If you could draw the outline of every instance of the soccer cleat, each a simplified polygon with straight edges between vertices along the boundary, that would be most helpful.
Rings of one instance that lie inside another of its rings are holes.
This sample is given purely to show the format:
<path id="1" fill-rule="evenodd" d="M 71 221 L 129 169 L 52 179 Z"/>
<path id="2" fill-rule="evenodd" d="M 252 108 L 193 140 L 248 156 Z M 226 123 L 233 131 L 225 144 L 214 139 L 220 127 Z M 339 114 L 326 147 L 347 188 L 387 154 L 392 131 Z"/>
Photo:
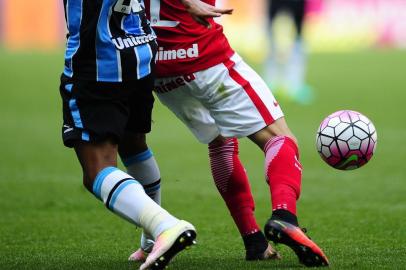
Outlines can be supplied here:
<path id="1" fill-rule="evenodd" d="M 279 253 L 269 244 L 268 247 L 263 254 L 263 256 L 261 260 L 266 260 L 281 259 L 281 257 Z"/>
<path id="2" fill-rule="evenodd" d="M 148 255 L 148 253 L 143 250 L 140 247 L 138 250 L 131 254 L 128 260 L 134 262 L 145 262 L 146 259 Z"/>
<path id="3" fill-rule="evenodd" d="M 247 261 L 262 260 L 267 260 L 280 259 L 281 257 L 279 253 L 269 244 L 268 243 L 267 249 L 264 251 L 259 253 L 255 251 L 251 251 L 247 250 L 246 253 L 246 259 Z"/>
<path id="4" fill-rule="evenodd" d="M 265 226 L 265 234 L 267 238 L 275 243 L 280 243 L 284 244 L 288 246 L 295 252 L 298 257 L 300 262 L 306 266 L 311 267 L 328 266 L 329 262 L 326 256 L 323 252 L 302 230 L 302 229 L 290 223 L 279 220 L 275 220 L 269 219 Z"/>
<path id="5" fill-rule="evenodd" d="M 155 243 L 156 242 L 149 238 L 152 238 L 150 237 L 146 237 L 145 233 L 143 233 L 141 239 L 141 246 L 139 249 L 132 253 L 128 259 L 129 261 L 138 262 L 145 262 L 146 259 L 149 254 L 152 250 Z"/>
<path id="6" fill-rule="evenodd" d="M 279 259 L 280 257 L 276 251 L 269 243 L 262 231 L 256 231 L 243 236 L 242 239 L 244 243 L 246 254 L 245 259 L 248 261 L 262 260 L 275 259 Z"/>
<path id="7" fill-rule="evenodd" d="M 153 248 L 151 252 L 144 262 L 140 267 L 140 270 L 146 270 L 144 269 L 154 270 L 158 270 L 165 269 L 170 261 L 175 255 L 183 250 L 188 248 L 196 243 L 195 239 L 196 237 L 196 231 L 192 224 L 182 220 L 172 228 L 164 232 L 158 236 L 156 240 Z"/>

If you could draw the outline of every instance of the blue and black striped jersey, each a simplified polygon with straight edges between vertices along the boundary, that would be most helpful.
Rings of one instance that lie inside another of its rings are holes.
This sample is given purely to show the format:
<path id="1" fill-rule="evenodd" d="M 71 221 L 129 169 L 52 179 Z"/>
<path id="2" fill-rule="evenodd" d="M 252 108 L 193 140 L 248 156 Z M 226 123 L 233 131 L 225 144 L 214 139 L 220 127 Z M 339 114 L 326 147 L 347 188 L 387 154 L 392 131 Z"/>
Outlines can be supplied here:
<path id="1" fill-rule="evenodd" d="M 143 5 L 143 0 L 64 0 L 65 15 L 68 31 L 65 58 L 64 74 L 70 78 L 108 82 L 119 82 L 140 79 L 151 73 L 151 65 L 154 61 L 156 50 L 156 37 L 146 17 Z"/>

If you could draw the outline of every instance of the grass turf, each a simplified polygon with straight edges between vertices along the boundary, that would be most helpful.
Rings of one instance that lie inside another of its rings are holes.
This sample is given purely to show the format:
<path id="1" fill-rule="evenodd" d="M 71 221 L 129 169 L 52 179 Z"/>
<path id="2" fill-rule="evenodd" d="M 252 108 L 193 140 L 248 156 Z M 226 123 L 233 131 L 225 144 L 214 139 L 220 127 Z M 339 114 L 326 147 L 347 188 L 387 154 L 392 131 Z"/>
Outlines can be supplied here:
<path id="1" fill-rule="evenodd" d="M 281 102 L 289 124 L 300 140 L 303 164 L 305 169 L 299 211 L 301 225 L 307 227 L 310 235 L 325 251 L 334 269 L 401 269 L 406 263 L 406 179 L 403 164 L 406 159 L 405 137 L 406 93 L 406 53 L 397 51 L 375 51 L 353 54 L 333 54 L 311 55 L 309 67 L 309 81 L 316 90 L 317 100 L 311 107 Z M 127 257 L 137 245 L 140 231 L 108 212 L 103 205 L 81 187 L 81 170 L 72 150 L 63 148 L 60 137 L 61 117 L 58 78 L 63 63 L 61 54 L 44 54 L 36 53 L 12 54 L 1 51 L 0 56 L 0 146 L 0 203 L 1 207 L 0 228 L 0 269 L 137 269 L 139 265 L 127 263 Z M 163 206 L 178 216 L 194 223 L 198 231 L 198 246 L 178 256 L 171 265 L 171 269 L 296 269 L 300 266 L 292 252 L 283 246 L 277 246 L 284 259 L 278 262 L 245 262 L 242 242 L 223 203 L 213 185 L 209 171 L 206 147 L 198 143 L 171 113 L 157 102 L 154 113 L 153 131 L 148 140 L 160 165 L 163 179 Z M 315 150 L 315 131 L 323 117 L 334 111 L 345 108 L 357 110 L 367 115 L 374 123 L 378 132 L 378 150 L 373 160 L 362 169 L 345 172 L 333 170 L 322 162 Z M 262 153 L 249 141 L 241 140 L 241 156 L 249 175 L 257 206 L 256 214 L 261 227 L 270 214 L 268 189 L 264 182 Z"/>

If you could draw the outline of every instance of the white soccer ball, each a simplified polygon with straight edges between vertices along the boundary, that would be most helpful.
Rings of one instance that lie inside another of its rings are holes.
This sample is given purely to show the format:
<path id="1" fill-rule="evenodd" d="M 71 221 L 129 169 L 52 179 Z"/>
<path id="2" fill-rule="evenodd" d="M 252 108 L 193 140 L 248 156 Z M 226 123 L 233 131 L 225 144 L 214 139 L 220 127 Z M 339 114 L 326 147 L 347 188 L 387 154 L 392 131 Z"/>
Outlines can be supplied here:
<path id="1" fill-rule="evenodd" d="M 341 110 L 330 115 L 323 120 L 317 132 L 316 141 L 317 151 L 325 162 L 336 169 L 345 170 L 350 170 L 358 168 L 366 164 L 372 157 L 376 149 L 377 143 L 377 133 L 374 125 L 368 118 L 359 112 L 348 110 Z"/>

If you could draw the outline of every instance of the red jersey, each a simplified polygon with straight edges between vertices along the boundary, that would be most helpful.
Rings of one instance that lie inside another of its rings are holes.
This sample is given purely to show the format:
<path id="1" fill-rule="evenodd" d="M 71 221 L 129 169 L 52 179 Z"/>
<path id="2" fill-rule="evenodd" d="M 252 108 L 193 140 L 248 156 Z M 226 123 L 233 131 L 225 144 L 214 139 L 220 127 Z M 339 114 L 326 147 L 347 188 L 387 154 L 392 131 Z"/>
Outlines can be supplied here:
<path id="1" fill-rule="evenodd" d="M 223 62 L 227 59 L 232 56 L 234 52 L 230 46 L 223 32 L 223 27 L 215 22 L 212 18 L 208 20 L 212 27 L 209 29 L 195 21 L 179 0 L 145 0 L 146 12 L 152 26 L 158 37 L 158 50 L 156 58 L 156 73 L 157 77 L 167 77 L 184 75 L 203 70 Z M 201 0 L 204 2 L 215 6 L 215 0 Z"/>

